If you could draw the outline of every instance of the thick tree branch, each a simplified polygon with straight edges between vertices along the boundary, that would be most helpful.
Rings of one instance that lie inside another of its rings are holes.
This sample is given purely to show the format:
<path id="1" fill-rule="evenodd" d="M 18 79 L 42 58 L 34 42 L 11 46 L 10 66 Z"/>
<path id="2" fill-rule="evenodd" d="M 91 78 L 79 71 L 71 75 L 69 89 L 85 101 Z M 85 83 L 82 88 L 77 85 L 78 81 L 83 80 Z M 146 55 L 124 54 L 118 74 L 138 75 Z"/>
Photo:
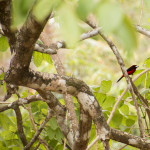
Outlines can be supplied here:
<path id="1" fill-rule="evenodd" d="M 125 132 L 114 129 L 111 128 L 110 137 L 111 139 L 119 142 L 124 143 L 131 146 L 142 149 L 143 150 L 149 150 L 150 148 L 150 142 L 147 140 L 145 140 L 139 137 L 129 134 Z"/>
<path id="2" fill-rule="evenodd" d="M 16 38 L 15 34 L 16 36 L 17 31 L 12 31 L 11 27 L 12 19 L 12 14 L 11 16 L 12 8 L 12 0 L 1 0 L 0 3 L 0 24 L 1 24 L 4 35 L 7 37 L 10 47 L 11 52 L 12 54 L 15 50 Z"/>
<path id="3" fill-rule="evenodd" d="M 84 111 L 88 111 L 91 117 L 92 117 L 98 131 L 98 133 L 100 136 L 101 140 L 108 140 L 109 138 L 108 133 L 109 135 L 109 127 L 106 122 L 103 115 L 102 111 L 98 103 L 93 94 L 89 88 L 84 82 L 74 78 L 70 78 L 53 74 L 42 73 L 30 71 L 26 76 L 25 75 L 26 80 L 23 79 L 24 82 L 21 83 L 22 86 L 26 86 L 37 90 L 39 89 L 43 91 L 43 90 L 47 91 L 51 91 L 61 93 L 67 93 L 72 95 L 76 97 L 78 101 L 82 106 L 84 110 Z M 43 94 L 42 97 L 44 96 Z M 44 98 L 47 99 L 49 98 Z"/>
<path id="4" fill-rule="evenodd" d="M 14 108 L 15 114 L 16 112 L 17 126 L 20 138 L 24 146 L 26 146 L 28 144 L 25 134 L 23 130 L 23 125 L 21 112 L 18 105 L 15 105 Z"/>
<path id="5" fill-rule="evenodd" d="M 73 150 L 78 150 L 76 149 L 85 150 L 87 147 L 90 136 L 90 132 L 92 123 L 92 119 L 88 112 L 85 112 L 82 107 L 81 105 L 80 108 L 80 117 L 79 128 L 76 133 L 75 137 L 75 141 L 73 146 Z"/>

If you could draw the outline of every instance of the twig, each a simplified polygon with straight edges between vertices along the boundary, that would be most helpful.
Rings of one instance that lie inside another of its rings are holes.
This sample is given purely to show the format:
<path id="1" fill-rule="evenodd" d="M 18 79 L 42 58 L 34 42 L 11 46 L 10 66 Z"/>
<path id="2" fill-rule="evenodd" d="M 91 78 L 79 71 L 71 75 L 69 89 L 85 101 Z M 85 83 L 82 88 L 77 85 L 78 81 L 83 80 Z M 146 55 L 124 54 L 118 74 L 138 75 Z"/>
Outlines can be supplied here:
<path id="1" fill-rule="evenodd" d="M 38 44 L 35 44 L 34 52 L 35 51 L 37 51 L 43 53 L 52 55 L 57 53 L 57 51 L 53 49 L 47 48 L 45 48 Z"/>
<path id="2" fill-rule="evenodd" d="M 90 150 L 90 149 L 100 138 L 99 134 L 88 146 L 86 150 Z"/>
<path id="3" fill-rule="evenodd" d="M 135 26 L 135 27 L 138 32 L 150 38 L 150 31 L 138 25 Z"/>
<path id="4" fill-rule="evenodd" d="M 39 142 L 34 149 L 35 150 L 37 150 L 41 143 L 40 140 Z"/>
<path id="5" fill-rule="evenodd" d="M 101 27 L 97 27 L 99 28 L 96 28 L 88 32 L 84 33 L 80 36 L 80 39 L 81 41 L 94 36 L 99 34 L 99 29 L 100 31 Z"/>

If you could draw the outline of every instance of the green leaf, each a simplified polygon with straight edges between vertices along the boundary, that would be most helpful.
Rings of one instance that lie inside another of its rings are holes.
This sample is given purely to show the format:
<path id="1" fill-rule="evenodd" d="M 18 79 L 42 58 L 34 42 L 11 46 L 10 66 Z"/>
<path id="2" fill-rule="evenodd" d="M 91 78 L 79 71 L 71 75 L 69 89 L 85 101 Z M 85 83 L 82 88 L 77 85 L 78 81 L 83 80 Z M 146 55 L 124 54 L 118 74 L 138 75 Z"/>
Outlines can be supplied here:
<path id="1" fill-rule="evenodd" d="M 135 122 L 135 120 L 129 119 L 126 120 L 126 125 L 128 126 L 132 126 Z"/>
<path id="2" fill-rule="evenodd" d="M 116 3 L 109 2 L 107 1 L 102 1 L 104 2 L 100 3 L 99 7 L 97 9 L 97 18 L 99 22 L 99 23 L 102 27 L 105 32 L 108 32 L 113 31 L 118 28 L 118 25 L 119 27 L 121 23 L 123 18 L 123 12 L 120 6 Z"/>
<path id="3" fill-rule="evenodd" d="M 144 61 L 144 65 L 148 68 L 150 67 L 150 57 L 148 58 Z"/>
<path id="4" fill-rule="evenodd" d="M 13 18 L 13 23 L 12 21 L 13 27 L 13 28 L 17 28 L 17 26 L 23 24 L 25 20 L 27 17 L 29 11 L 32 6 L 32 4 L 36 1 L 34 0 L 15 0 L 11 1 L 13 2 L 12 8 L 13 8 L 12 14 Z"/>
<path id="5" fill-rule="evenodd" d="M 5 94 L 7 92 L 6 83 L 5 81 L 3 84 L 3 90 Z"/>
<path id="6" fill-rule="evenodd" d="M 59 128 L 57 128 L 55 136 L 57 140 L 61 143 L 63 138 L 65 137 L 63 135 Z"/>
<path id="7" fill-rule="evenodd" d="M 5 36 L 1 36 L 0 39 L 0 51 L 2 52 L 6 51 L 9 47 L 9 45 L 6 37 Z"/>
<path id="8" fill-rule="evenodd" d="M 128 50 L 126 51 L 130 54 L 132 52 L 131 50 L 136 48 L 137 46 L 137 38 L 135 30 L 132 25 L 129 19 L 128 19 L 125 15 L 121 25 L 120 24 L 119 28 L 117 28 L 116 32 L 118 35 L 118 39 L 122 44 L 125 50 Z"/>
<path id="9" fill-rule="evenodd" d="M 41 109 L 42 113 L 45 115 L 47 115 L 47 109 Z"/>
<path id="10" fill-rule="evenodd" d="M 47 131 L 49 139 L 52 140 L 54 137 L 56 133 L 55 131 L 50 128 L 48 128 Z"/>
<path id="11" fill-rule="evenodd" d="M 150 88 L 150 72 L 148 72 L 147 75 L 146 84 L 146 88 Z"/>
<path id="12" fill-rule="evenodd" d="M 113 127 L 118 128 L 121 124 L 123 117 L 119 112 L 118 109 L 114 114 L 114 115 L 111 121 L 110 122 L 110 126 Z"/>
<path id="13" fill-rule="evenodd" d="M 21 98 L 24 98 L 28 96 L 28 90 L 24 90 L 22 93 Z"/>
<path id="14" fill-rule="evenodd" d="M 128 105 L 126 105 L 124 104 L 120 109 L 120 110 L 124 115 L 128 115 L 129 113 L 129 109 Z"/>
<path id="15" fill-rule="evenodd" d="M 43 58 L 42 53 L 34 51 L 33 54 L 33 60 L 36 67 L 39 67 L 41 64 L 43 60 Z"/>
<path id="16" fill-rule="evenodd" d="M 77 13 L 81 19 L 85 20 L 89 13 L 91 13 L 95 7 L 97 3 L 96 1 L 86 0 L 79 0 L 78 3 L 77 9 Z"/>
<path id="17" fill-rule="evenodd" d="M 59 144 L 59 145 L 56 146 L 55 150 L 63 150 L 64 148 L 64 146 Z"/>
<path id="18" fill-rule="evenodd" d="M 59 20 L 58 20 L 60 24 L 60 30 L 67 44 L 69 44 L 69 46 L 73 46 L 75 45 L 78 40 L 79 42 L 80 37 L 80 33 L 78 24 L 78 20 L 74 10 L 71 6 L 66 5 L 62 5 L 58 12 L 59 18 Z"/>
<path id="19" fill-rule="evenodd" d="M 54 7 L 55 7 L 60 4 L 61 1 L 59 0 L 38 0 L 36 3 L 36 4 L 33 9 L 33 13 L 37 20 L 37 21 L 41 22 L 42 21 L 47 17 L 48 17 L 48 16 Z"/>
<path id="20" fill-rule="evenodd" d="M 4 80 L 4 74 L 3 71 L 0 75 L 0 80 Z"/>
<path id="21" fill-rule="evenodd" d="M 94 93 L 94 94 L 100 105 L 102 105 L 106 97 L 106 94 L 100 93 Z"/>
<path id="22" fill-rule="evenodd" d="M 125 99 L 130 96 L 129 92 L 127 91 L 123 97 L 122 99 Z M 122 94 L 124 90 L 120 90 L 120 96 Z"/>
<path id="23" fill-rule="evenodd" d="M 14 124 L 10 119 L 5 113 L 1 113 L 0 116 L 0 127 L 6 130 L 10 129 L 9 128 L 9 126 L 14 126 Z"/>
<path id="24" fill-rule="evenodd" d="M 43 52 L 43 58 L 50 64 L 52 64 L 53 63 L 51 58 L 49 54 L 44 54 Z"/>
<path id="25" fill-rule="evenodd" d="M 102 108 L 105 109 L 109 107 L 112 107 L 115 101 L 115 97 L 111 96 L 108 96 L 102 105 Z"/>
<path id="26" fill-rule="evenodd" d="M 50 125 L 53 130 L 56 130 L 58 128 L 58 124 L 57 123 L 56 118 L 51 118 L 50 121 Z"/>
<path id="27" fill-rule="evenodd" d="M 102 82 L 101 80 L 101 88 L 102 92 L 107 93 L 110 91 L 112 85 L 112 81 L 111 80 L 105 81 L 107 80 L 103 80 Z"/>
<path id="28" fill-rule="evenodd" d="M 145 79 L 146 75 L 144 74 L 138 78 L 134 83 L 136 86 L 140 85 Z"/>

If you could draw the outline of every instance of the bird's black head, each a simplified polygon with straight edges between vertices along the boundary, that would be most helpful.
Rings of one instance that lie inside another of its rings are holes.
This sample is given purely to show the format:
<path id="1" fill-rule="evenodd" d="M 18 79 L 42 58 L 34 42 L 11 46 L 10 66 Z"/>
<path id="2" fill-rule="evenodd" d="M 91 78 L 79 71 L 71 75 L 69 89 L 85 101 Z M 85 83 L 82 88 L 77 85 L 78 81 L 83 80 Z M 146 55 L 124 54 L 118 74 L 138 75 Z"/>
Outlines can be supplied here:
<path id="1" fill-rule="evenodd" d="M 129 68 L 138 68 L 140 66 L 135 65 L 133 65 Z"/>

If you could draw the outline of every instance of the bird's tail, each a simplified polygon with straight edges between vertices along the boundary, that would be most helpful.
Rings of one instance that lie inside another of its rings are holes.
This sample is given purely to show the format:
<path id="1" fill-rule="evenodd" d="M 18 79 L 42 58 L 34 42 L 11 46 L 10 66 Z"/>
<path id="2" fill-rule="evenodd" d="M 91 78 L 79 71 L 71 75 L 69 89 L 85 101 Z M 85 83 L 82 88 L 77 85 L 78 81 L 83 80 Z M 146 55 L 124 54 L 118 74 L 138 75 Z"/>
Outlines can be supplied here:
<path id="1" fill-rule="evenodd" d="M 121 80 L 124 76 L 121 76 L 117 81 L 117 83 Z"/>

